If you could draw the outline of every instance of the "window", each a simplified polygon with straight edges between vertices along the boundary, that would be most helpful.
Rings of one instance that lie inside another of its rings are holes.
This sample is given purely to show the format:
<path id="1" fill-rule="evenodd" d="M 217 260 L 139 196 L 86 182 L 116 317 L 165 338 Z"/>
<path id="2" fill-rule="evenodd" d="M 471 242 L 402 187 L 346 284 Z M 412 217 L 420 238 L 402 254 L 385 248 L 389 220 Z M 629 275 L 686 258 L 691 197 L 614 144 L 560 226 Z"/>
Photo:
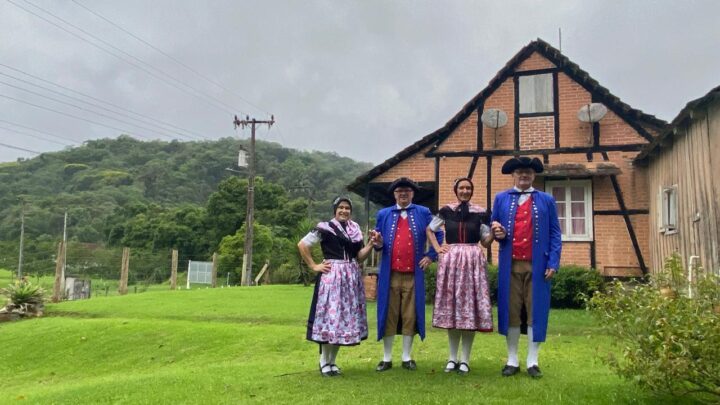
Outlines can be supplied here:
<path id="1" fill-rule="evenodd" d="M 551 73 L 544 74 L 519 76 L 519 114 L 538 113 L 551 113 L 554 111 L 553 104 L 553 78 Z"/>
<path id="2" fill-rule="evenodd" d="M 677 221 L 677 185 L 666 187 L 662 187 L 660 191 L 660 195 L 658 199 L 658 221 L 660 225 L 659 231 L 667 235 L 676 233 L 678 232 Z"/>
<path id="3" fill-rule="evenodd" d="M 555 198 L 557 205 L 557 210 L 563 241 L 593 241 L 592 216 L 592 195 L 591 190 L 592 184 L 590 180 L 575 180 L 571 181 L 547 181 L 546 188 L 551 195 Z"/>

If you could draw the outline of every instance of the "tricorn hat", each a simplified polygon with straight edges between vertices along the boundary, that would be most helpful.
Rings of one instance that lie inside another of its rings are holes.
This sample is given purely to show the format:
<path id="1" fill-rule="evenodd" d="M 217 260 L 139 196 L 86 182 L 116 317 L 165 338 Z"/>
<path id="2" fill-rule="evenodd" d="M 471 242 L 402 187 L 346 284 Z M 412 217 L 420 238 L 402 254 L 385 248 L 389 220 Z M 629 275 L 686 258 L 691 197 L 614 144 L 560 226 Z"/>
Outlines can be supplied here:
<path id="1" fill-rule="evenodd" d="M 521 168 L 529 168 L 533 169 L 537 173 L 542 173 L 544 169 L 543 164 L 538 158 L 532 158 L 524 156 L 522 157 L 514 157 L 506 161 L 503 165 L 501 170 L 502 174 L 511 174 L 515 170 Z"/>
<path id="2" fill-rule="evenodd" d="M 400 177 L 391 183 L 388 189 L 388 193 L 393 193 L 396 188 L 401 187 L 407 187 L 411 188 L 415 192 L 419 191 L 419 186 L 411 179 L 407 177 Z"/>

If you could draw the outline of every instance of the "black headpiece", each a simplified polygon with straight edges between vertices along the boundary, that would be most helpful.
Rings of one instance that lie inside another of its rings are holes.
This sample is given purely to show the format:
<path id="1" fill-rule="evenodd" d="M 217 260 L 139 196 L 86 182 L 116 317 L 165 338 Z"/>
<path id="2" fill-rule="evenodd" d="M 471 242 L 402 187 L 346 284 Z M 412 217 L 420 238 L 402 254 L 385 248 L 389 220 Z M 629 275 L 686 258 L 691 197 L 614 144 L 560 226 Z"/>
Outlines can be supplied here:
<path id="1" fill-rule="evenodd" d="M 537 158 L 532 158 L 524 156 L 522 157 L 514 157 L 505 162 L 502 167 L 502 174 L 511 174 L 515 170 L 521 168 L 529 168 L 533 169 L 537 173 L 542 173 L 544 169 L 542 162 Z"/>
<path id="2" fill-rule="evenodd" d="M 388 193 L 393 193 L 396 188 L 401 187 L 409 187 L 415 192 L 419 191 L 419 186 L 411 179 L 407 177 L 400 177 L 391 183 L 388 189 Z"/>

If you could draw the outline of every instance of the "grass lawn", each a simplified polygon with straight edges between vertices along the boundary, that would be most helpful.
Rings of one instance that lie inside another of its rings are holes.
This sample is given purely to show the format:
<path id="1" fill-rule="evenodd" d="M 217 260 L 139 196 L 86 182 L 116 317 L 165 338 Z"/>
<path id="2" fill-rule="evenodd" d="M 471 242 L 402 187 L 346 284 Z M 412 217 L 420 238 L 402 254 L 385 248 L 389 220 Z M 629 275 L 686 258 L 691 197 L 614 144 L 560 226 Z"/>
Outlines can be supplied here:
<path id="1" fill-rule="evenodd" d="M 359 346 L 341 349 L 337 361 L 345 374 L 339 378 L 321 378 L 317 370 L 317 346 L 304 340 L 305 326 L 312 288 L 279 285 L 248 288 L 199 289 L 176 291 L 157 291 L 48 305 L 45 318 L 0 324 L 1 403 L 229 403 L 252 402 L 279 403 L 524 403 L 651 403 L 660 400 L 615 375 L 597 359 L 597 351 L 610 345 L 607 337 L 598 335 L 590 315 L 578 310 L 555 310 L 551 313 L 550 334 L 539 355 L 545 378 L 533 381 L 524 373 L 505 379 L 499 374 L 505 359 L 504 337 L 494 333 L 476 336 L 469 376 L 442 373 L 447 354 L 446 332 L 431 328 L 425 341 L 416 340 L 414 355 L 420 369 L 413 373 L 398 367 L 381 374 L 373 371 L 382 354 L 382 345 L 375 341 L 375 304 L 368 304 L 371 338 Z M 521 338 L 521 360 L 524 356 L 525 342 Z M 399 357 L 400 344 L 396 344 L 396 361 Z"/>

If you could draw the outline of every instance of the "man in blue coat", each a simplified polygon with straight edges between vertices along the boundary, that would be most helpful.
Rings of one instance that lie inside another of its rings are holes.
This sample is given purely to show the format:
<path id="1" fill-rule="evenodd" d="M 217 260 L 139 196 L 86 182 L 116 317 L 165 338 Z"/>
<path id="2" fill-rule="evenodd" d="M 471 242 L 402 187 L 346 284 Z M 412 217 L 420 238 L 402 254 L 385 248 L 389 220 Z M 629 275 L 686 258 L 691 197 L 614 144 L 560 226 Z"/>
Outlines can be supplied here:
<path id="1" fill-rule="evenodd" d="M 394 195 L 396 204 L 381 210 L 377 213 L 376 228 L 370 235 L 376 240 L 375 248 L 382 251 L 378 282 L 377 303 L 378 340 L 383 339 L 384 349 L 384 357 L 375 370 L 379 372 L 389 370 L 392 366 L 392 350 L 395 334 L 403 334 L 402 367 L 408 370 L 416 370 L 417 366 L 411 355 L 413 340 L 417 332 L 423 340 L 425 336 L 425 299 L 424 270 L 437 256 L 432 247 L 426 252 L 426 229 L 433 218 L 428 207 L 412 204 L 414 193 L 419 190 L 417 184 L 409 178 L 401 177 L 393 182 L 387 190 Z M 442 239 L 442 233 L 438 231 L 437 237 Z"/>
<path id="2" fill-rule="evenodd" d="M 535 379 L 543 376 L 538 365 L 539 343 L 545 341 L 550 306 L 551 280 L 558 270 L 562 245 L 556 203 L 553 197 L 532 187 L 536 174 L 543 172 L 543 164 L 538 158 L 520 157 L 509 159 L 502 167 L 502 174 L 512 174 L 514 187 L 496 195 L 492 209 L 492 231 L 499 244 L 498 279 L 498 328 L 500 333 L 506 336 L 508 360 L 502 371 L 502 376 L 512 376 L 519 371 L 518 350 L 519 334 L 527 332 L 528 338 L 527 373 Z"/>

